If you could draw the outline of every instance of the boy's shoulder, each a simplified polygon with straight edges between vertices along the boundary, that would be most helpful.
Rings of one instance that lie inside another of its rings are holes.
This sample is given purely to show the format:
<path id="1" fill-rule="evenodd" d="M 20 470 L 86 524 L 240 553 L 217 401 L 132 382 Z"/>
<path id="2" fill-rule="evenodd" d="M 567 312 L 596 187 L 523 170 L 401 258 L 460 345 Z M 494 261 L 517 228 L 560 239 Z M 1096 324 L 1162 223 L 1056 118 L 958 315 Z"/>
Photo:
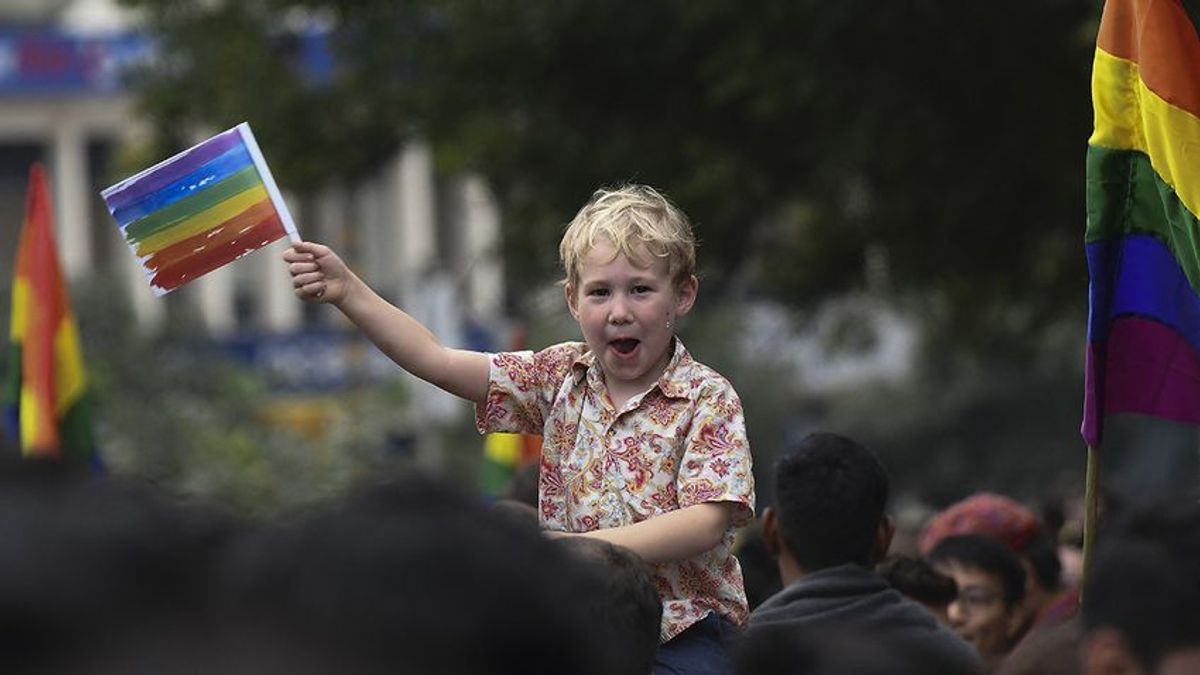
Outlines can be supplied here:
<path id="1" fill-rule="evenodd" d="M 578 362 L 586 364 L 590 356 L 590 352 L 586 343 L 579 341 L 567 341 L 544 347 L 534 353 L 535 358 L 540 361 L 559 364 L 565 369 Z"/>
<path id="2" fill-rule="evenodd" d="M 736 396 L 736 392 L 731 382 L 715 369 L 695 359 L 680 342 L 679 346 L 681 351 L 669 375 L 669 379 L 676 388 L 690 392 L 694 395 L 700 397 L 719 392 L 726 392 Z"/>

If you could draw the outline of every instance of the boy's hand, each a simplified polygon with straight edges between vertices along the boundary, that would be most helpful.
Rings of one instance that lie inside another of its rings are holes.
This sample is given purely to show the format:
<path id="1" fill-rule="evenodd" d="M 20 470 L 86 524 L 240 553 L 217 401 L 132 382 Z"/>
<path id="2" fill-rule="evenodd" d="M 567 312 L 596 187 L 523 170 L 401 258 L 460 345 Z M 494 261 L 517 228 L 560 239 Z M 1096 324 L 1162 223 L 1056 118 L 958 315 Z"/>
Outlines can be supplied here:
<path id="1" fill-rule="evenodd" d="M 301 299 L 310 302 L 322 302 L 339 305 L 345 298 L 349 284 L 354 275 L 336 253 L 327 246 L 306 241 L 294 245 L 285 252 L 283 258 L 288 264 L 296 295 Z"/>

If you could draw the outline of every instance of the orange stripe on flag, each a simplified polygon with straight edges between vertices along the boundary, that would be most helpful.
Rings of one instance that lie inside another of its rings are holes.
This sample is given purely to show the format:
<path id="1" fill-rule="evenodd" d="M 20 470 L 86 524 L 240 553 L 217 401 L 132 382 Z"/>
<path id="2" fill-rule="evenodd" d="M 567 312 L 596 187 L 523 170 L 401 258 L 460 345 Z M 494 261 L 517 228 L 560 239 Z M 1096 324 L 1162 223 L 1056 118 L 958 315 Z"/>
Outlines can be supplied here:
<path id="1" fill-rule="evenodd" d="M 1167 102 L 1196 116 L 1200 116 L 1200 40 L 1187 12 L 1178 0 L 1108 0 L 1104 8 L 1096 47 L 1111 55 L 1137 63 L 1141 79 L 1150 90 Z"/>

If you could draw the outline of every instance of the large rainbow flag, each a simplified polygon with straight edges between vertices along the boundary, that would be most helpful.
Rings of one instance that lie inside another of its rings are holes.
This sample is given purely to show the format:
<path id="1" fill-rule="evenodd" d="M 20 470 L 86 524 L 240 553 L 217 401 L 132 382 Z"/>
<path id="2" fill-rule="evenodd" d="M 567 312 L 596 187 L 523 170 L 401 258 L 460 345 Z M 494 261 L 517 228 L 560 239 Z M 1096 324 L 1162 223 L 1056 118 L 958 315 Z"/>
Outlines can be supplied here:
<path id="1" fill-rule="evenodd" d="M 241 123 L 102 191 L 101 195 L 148 278 L 156 295 L 160 295 L 285 236 L 299 242 L 299 235 L 248 124 Z"/>
<path id="2" fill-rule="evenodd" d="M 20 236 L 14 275 L 10 330 L 11 346 L 10 369 L 4 391 L 4 405 L 9 429 L 26 457 L 58 457 L 98 466 L 86 398 L 87 386 L 79 334 L 59 262 L 53 224 L 53 214 L 44 171 L 38 163 L 31 167 L 25 217 Z"/>
<path id="3" fill-rule="evenodd" d="M 1086 188 L 1087 206 L 1086 248 L 1091 280 L 1089 329 L 1082 436 L 1091 447 L 1101 443 L 1104 414 L 1131 412 L 1200 425 L 1200 221 L 1200 47 L 1195 20 L 1180 0 L 1108 0 L 1102 14 L 1092 78 L 1095 123 L 1087 154 Z"/>

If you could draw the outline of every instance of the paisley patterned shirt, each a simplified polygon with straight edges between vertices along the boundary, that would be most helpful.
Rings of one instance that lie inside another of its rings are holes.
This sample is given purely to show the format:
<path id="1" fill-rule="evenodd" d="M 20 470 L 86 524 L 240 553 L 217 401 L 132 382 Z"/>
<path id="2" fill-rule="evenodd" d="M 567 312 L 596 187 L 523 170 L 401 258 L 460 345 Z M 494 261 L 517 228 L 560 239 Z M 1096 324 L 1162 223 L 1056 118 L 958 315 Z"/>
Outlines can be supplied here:
<path id="1" fill-rule="evenodd" d="M 677 339 L 673 355 L 656 384 L 615 411 L 607 393 L 598 361 L 583 342 L 564 343 L 541 350 L 491 354 L 488 398 L 476 411 L 479 432 L 541 433 L 543 438 L 539 483 L 539 511 L 543 528 L 559 531 L 584 532 L 633 524 L 666 512 L 708 502 L 733 502 L 739 505 L 733 522 L 718 546 L 690 559 L 652 566 L 664 610 L 660 639 L 666 642 L 712 611 L 741 627 L 747 621 L 748 609 L 740 566 L 731 552 L 736 528 L 752 518 L 755 498 L 751 462 L 741 403 L 727 379 L 693 359 Z"/>

